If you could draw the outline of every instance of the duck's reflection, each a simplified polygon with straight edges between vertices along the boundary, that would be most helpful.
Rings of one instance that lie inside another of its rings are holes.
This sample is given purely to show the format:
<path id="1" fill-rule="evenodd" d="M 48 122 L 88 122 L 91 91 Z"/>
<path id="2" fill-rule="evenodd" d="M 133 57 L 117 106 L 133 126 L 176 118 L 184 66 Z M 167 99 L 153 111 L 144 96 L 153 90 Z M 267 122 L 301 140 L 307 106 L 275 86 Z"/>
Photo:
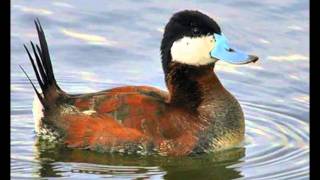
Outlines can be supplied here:
<path id="1" fill-rule="evenodd" d="M 39 176 L 44 177 L 60 177 L 58 176 L 78 177 L 80 172 L 83 177 L 84 173 L 90 177 L 102 177 L 137 179 L 142 179 L 156 177 L 162 179 L 233 179 L 242 177 L 240 170 L 229 168 L 229 166 L 240 162 L 240 160 L 245 154 L 245 148 L 241 147 L 231 149 L 221 152 L 203 155 L 199 155 L 190 157 L 171 157 L 149 156 L 125 155 L 118 154 L 100 153 L 91 151 L 76 149 L 68 149 L 57 145 L 53 145 L 47 142 L 37 141 L 36 144 L 36 156 L 40 163 Z"/>

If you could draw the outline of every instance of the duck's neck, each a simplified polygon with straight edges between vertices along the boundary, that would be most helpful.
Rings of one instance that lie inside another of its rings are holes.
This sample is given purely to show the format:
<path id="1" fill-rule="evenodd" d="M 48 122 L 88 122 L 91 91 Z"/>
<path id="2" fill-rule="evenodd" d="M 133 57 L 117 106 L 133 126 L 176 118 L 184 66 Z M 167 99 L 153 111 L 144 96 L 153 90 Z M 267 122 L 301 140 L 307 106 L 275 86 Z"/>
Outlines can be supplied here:
<path id="1" fill-rule="evenodd" d="M 225 90 L 215 74 L 213 70 L 215 65 L 209 65 L 197 67 L 176 63 L 172 63 L 166 75 L 166 83 L 170 94 L 170 98 L 169 102 L 174 105 L 186 108 L 191 111 L 197 111 L 199 105 L 211 95 L 219 92 Z"/>

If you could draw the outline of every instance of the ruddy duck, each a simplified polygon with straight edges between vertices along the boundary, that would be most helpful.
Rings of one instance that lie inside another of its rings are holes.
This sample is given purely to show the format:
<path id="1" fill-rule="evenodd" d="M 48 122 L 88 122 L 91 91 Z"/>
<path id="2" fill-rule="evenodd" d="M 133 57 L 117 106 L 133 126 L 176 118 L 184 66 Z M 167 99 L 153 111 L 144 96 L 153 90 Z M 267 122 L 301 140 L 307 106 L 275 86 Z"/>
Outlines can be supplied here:
<path id="1" fill-rule="evenodd" d="M 68 94 L 61 89 L 56 82 L 54 75 L 48 48 L 43 30 L 38 19 L 35 23 L 39 38 L 40 47 L 31 42 L 33 57 L 26 46 L 24 46 L 27 52 L 42 92 L 38 91 L 21 66 L 23 71 L 29 79 L 37 96 L 34 103 L 34 113 L 36 120 L 36 133 L 43 138 L 49 138 L 68 147 L 86 149 L 107 152 L 117 152 L 146 154 L 153 153 L 177 156 L 216 151 L 237 145 L 244 139 L 244 116 L 240 104 L 223 86 L 214 72 L 215 63 L 220 60 L 235 64 L 244 64 L 257 61 L 258 57 L 241 52 L 229 47 L 227 39 L 216 22 L 206 15 L 198 11 L 186 10 L 175 13 L 170 19 L 165 28 L 160 48 L 163 68 L 168 92 L 153 87 L 143 86 L 127 86 L 110 89 L 94 93 L 82 94 Z"/>

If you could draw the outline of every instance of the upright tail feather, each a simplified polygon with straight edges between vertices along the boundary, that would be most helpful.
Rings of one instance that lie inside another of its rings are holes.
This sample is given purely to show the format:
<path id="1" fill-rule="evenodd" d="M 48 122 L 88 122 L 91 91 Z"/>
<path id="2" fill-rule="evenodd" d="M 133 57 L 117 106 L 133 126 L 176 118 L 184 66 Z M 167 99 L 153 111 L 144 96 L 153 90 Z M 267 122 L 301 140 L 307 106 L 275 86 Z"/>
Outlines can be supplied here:
<path id="1" fill-rule="evenodd" d="M 36 44 L 36 45 L 31 41 L 32 50 L 34 55 L 34 58 L 32 57 L 30 52 L 26 46 L 25 44 L 24 47 L 27 53 L 32 65 L 34 71 L 38 82 L 42 92 L 43 96 L 41 94 L 37 89 L 27 74 L 21 66 L 20 67 L 25 74 L 29 80 L 34 89 L 36 94 L 40 101 L 43 106 L 47 107 L 48 102 L 54 100 L 58 96 L 58 92 L 62 92 L 62 91 L 57 84 L 54 75 L 49 52 L 44 32 L 40 23 L 38 19 L 34 21 L 37 31 L 39 39 L 40 47 Z"/>

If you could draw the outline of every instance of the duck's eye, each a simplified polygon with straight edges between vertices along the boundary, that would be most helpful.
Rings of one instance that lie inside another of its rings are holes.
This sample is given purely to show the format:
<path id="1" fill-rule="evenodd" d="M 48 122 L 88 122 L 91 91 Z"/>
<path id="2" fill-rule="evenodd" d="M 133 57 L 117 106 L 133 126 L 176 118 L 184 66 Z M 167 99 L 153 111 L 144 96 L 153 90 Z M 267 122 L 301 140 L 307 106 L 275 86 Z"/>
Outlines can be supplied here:
<path id="1" fill-rule="evenodd" d="M 200 31 L 198 27 L 194 27 L 192 30 L 193 34 L 197 35 L 198 33 L 199 35 Z"/>

